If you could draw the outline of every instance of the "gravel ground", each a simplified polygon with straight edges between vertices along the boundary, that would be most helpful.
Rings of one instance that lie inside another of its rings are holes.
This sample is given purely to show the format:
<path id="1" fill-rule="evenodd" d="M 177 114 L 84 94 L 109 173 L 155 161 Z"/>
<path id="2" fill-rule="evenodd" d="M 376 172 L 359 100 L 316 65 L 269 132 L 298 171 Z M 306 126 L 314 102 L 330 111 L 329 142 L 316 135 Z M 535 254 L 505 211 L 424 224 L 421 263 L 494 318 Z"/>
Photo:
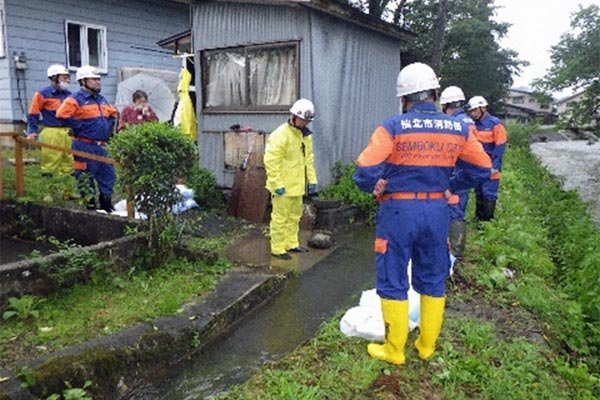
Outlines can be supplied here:
<path id="1" fill-rule="evenodd" d="M 590 145 L 585 141 L 561 141 L 541 143 L 535 143 L 531 145 L 532 151 L 551 174 L 561 178 L 563 182 L 563 190 L 576 190 L 582 199 L 590 203 L 590 212 L 596 224 L 600 225 L 600 142 Z"/>

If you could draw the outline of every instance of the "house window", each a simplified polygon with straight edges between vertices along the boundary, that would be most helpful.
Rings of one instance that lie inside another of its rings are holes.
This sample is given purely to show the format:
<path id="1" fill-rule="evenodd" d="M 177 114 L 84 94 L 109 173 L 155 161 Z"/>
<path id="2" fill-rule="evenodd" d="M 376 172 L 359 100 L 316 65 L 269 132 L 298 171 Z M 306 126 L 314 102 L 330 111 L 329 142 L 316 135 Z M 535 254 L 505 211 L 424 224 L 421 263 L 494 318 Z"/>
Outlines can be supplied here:
<path id="1" fill-rule="evenodd" d="M 204 107 L 206 111 L 287 111 L 297 98 L 299 81 L 298 42 L 248 46 L 232 48 L 202 51 L 201 55 L 203 72 L 203 89 Z"/>
<path id="2" fill-rule="evenodd" d="M 523 104 L 524 102 L 524 97 L 522 96 L 516 96 L 512 98 L 513 105 L 514 104 Z"/>
<path id="3" fill-rule="evenodd" d="M 107 52 L 106 27 L 71 21 L 66 21 L 65 24 L 67 48 L 68 64 L 69 69 L 76 69 L 83 65 L 90 65 L 96 67 L 100 72 L 107 73 Z"/>

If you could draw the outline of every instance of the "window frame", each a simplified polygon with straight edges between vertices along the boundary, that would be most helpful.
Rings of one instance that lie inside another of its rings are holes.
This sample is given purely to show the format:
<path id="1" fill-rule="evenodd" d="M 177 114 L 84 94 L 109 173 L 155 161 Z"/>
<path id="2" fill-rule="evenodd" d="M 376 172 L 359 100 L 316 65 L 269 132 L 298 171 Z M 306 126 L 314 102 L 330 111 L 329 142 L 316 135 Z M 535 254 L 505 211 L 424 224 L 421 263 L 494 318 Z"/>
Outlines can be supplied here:
<path id="1" fill-rule="evenodd" d="M 88 65 L 90 57 L 88 43 L 88 32 L 89 28 L 99 30 L 101 33 L 101 44 L 102 48 L 100 50 L 99 59 L 103 65 L 93 65 L 91 66 L 96 67 L 99 72 L 104 74 L 108 73 L 108 58 L 107 35 L 107 30 L 106 26 L 71 20 L 65 20 L 64 24 L 67 68 L 71 71 L 75 71 L 80 67 L 84 65 Z M 68 30 L 69 24 L 78 25 L 80 30 L 80 38 L 81 66 L 75 66 L 70 64 L 69 39 Z"/>
<path id="2" fill-rule="evenodd" d="M 249 51 L 264 49 L 274 49 L 286 47 L 294 47 L 296 54 L 295 64 L 297 75 L 295 85 L 297 98 L 300 90 L 300 81 L 301 77 L 300 68 L 300 40 L 292 40 L 255 44 L 250 44 L 224 47 L 203 49 L 199 51 L 199 57 L 201 64 L 202 111 L 206 114 L 215 113 L 274 113 L 287 113 L 293 104 L 281 105 L 252 105 L 216 106 L 207 107 L 206 102 L 207 84 L 208 86 L 207 75 L 208 64 L 205 60 L 206 53 L 217 51 L 227 52 L 228 51 L 243 51 L 245 59 L 244 78 L 246 81 L 246 91 L 245 96 L 247 102 L 250 97 L 250 76 L 248 67 L 249 63 L 248 55 Z"/>
<path id="3" fill-rule="evenodd" d="M 5 58 L 6 58 L 6 44 L 5 33 L 6 31 L 4 17 L 4 9 L 0 8 L 0 59 Z M 2 7 L 2 5 L 0 5 L 0 7 Z"/>

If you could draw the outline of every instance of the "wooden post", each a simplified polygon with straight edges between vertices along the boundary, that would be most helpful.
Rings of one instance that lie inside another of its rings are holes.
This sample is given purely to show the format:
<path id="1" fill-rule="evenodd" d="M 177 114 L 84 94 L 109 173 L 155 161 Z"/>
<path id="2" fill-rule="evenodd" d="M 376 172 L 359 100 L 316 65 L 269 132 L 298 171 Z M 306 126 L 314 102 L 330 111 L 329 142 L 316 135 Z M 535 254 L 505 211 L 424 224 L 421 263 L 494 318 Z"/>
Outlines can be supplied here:
<path id="1" fill-rule="evenodd" d="M 127 216 L 128 220 L 133 220 L 135 217 L 135 207 L 133 195 L 129 186 L 125 187 L 126 200 Z"/>
<path id="2" fill-rule="evenodd" d="M 24 196 L 25 192 L 24 181 L 24 169 L 23 150 L 23 146 L 21 142 L 17 140 L 14 141 L 15 151 L 15 160 L 16 182 L 16 196 L 19 197 Z"/>

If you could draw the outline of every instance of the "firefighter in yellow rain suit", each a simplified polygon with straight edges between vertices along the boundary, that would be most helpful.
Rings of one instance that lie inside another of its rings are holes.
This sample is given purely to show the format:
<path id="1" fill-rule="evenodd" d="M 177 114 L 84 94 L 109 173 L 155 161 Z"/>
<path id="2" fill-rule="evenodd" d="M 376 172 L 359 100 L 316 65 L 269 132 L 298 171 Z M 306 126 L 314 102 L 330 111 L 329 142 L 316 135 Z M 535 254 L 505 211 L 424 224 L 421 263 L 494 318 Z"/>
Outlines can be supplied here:
<path id="1" fill-rule="evenodd" d="M 271 133 L 266 145 L 264 160 L 267 177 L 266 187 L 272 195 L 272 210 L 270 228 L 271 255 L 282 260 L 292 259 L 288 251 L 301 253 L 308 252 L 306 248 L 300 246 L 298 237 L 299 223 L 302 213 L 302 197 L 307 191 L 310 196 L 317 193 L 317 178 L 314 166 L 314 157 L 311 133 L 307 126 L 314 118 L 314 106 L 312 102 L 306 99 L 300 99 L 294 103 L 290 110 L 291 115 L 289 120 Z"/>
<path id="2" fill-rule="evenodd" d="M 52 84 L 34 93 L 27 118 L 27 130 L 29 139 L 36 139 L 38 135 L 38 123 L 41 116 L 44 127 L 39 134 L 40 142 L 67 148 L 71 148 L 71 139 L 69 135 L 69 128 L 65 126 L 65 122 L 56 118 L 56 112 L 62 103 L 71 93 L 68 89 L 70 78 L 69 72 L 63 65 L 55 64 L 48 68 L 47 75 Z M 40 168 L 43 175 L 70 175 L 73 170 L 73 158 L 71 154 L 65 153 L 45 148 L 41 149 L 41 163 Z"/>

